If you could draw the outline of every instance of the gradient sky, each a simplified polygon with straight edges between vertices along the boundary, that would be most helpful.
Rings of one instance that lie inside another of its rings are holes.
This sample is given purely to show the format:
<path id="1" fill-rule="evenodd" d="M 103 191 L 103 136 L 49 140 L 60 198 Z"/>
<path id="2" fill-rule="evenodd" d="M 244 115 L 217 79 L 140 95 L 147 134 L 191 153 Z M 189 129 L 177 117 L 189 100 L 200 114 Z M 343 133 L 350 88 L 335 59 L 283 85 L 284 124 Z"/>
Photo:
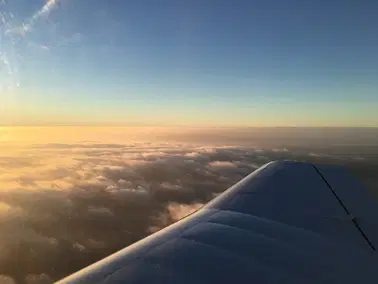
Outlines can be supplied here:
<path id="1" fill-rule="evenodd" d="M 343 0 L 324 1 L 290 0 L 244 0 L 73 0 L 47 1 L 39 0 L 8 0 L 0 5 L 0 120 L 0 124 L 122 124 L 248 126 L 378 126 L 378 1 L 372 0 L 357 1 Z"/>

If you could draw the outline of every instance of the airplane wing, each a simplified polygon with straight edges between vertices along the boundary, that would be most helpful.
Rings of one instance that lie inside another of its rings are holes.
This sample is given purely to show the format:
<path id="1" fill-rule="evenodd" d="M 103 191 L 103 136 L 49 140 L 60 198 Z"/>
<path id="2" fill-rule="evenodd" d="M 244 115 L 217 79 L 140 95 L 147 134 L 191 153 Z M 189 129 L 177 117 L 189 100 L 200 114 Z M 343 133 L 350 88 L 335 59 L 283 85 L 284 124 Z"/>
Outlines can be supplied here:
<path id="1" fill-rule="evenodd" d="M 270 162 L 248 176 L 193 214 L 166 228 L 64 279 L 60 283 L 163 283 L 167 284 L 180 283 L 270 283 L 378 283 L 378 259 L 376 250 L 378 246 L 378 202 L 372 199 L 361 185 L 351 177 L 346 170 L 335 166 L 286 161 Z"/>

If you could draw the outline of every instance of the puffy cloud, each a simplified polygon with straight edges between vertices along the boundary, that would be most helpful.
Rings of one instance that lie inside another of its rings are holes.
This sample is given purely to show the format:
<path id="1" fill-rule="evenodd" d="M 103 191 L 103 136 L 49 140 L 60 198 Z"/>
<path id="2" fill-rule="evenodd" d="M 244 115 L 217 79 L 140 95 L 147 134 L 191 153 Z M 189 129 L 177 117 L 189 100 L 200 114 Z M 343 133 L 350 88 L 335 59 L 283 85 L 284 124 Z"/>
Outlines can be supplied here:
<path id="1" fill-rule="evenodd" d="M 323 155 L 316 153 L 309 152 L 311 153 L 307 154 L 312 157 L 320 157 Z"/>
<path id="2" fill-rule="evenodd" d="M 25 278 L 25 282 L 28 284 L 49 284 L 53 282 L 51 278 L 50 278 L 48 274 L 44 273 L 40 274 L 31 274 L 29 275 Z"/>
<path id="3" fill-rule="evenodd" d="M 9 257 L 0 257 L 0 275 L 8 275 L 14 279 L 24 279 L 28 283 L 50 283 L 118 250 L 159 229 L 190 214 L 233 184 L 266 162 L 277 159 L 290 159 L 332 162 L 337 161 L 326 156 L 308 155 L 314 152 L 303 149 L 273 148 L 266 149 L 249 147 L 199 145 L 176 143 L 156 143 L 98 144 L 91 142 L 61 144 L 42 144 L 23 148 L 8 154 L 3 161 L 0 156 L 0 166 L 6 169 L 0 176 L 0 246 Z M 367 164 L 371 156 L 354 153 L 352 157 L 361 157 L 365 159 L 355 159 L 351 165 L 363 175 L 367 174 L 366 167 L 361 168 L 362 163 L 373 166 L 373 162 Z M 14 255 L 22 248 L 22 252 L 16 259 Z M 369 184 L 373 183 L 371 171 Z M 326 152 L 323 148 L 318 153 Z"/>
<path id="4" fill-rule="evenodd" d="M 174 221 L 177 221 L 185 217 L 194 212 L 203 206 L 203 203 L 185 204 L 172 203 L 168 205 L 168 210 L 170 215 Z"/>
<path id="5" fill-rule="evenodd" d="M 0 283 L 5 284 L 17 284 L 15 280 L 11 277 L 4 275 L 0 275 Z"/>
<path id="6" fill-rule="evenodd" d="M 237 167 L 234 163 L 226 161 L 214 161 L 209 163 L 209 166 L 217 168 L 233 168 Z"/>
<path id="7" fill-rule="evenodd" d="M 286 148 L 275 148 L 271 150 L 274 152 L 286 152 L 290 151 Z"/>
<path id="8" fill-rule="evenodd" d="M 109 209 L 104 207 L 100 207 L 90 206 L 88 208 L 88 214 L 96 216 L 96 215 L 100 217 L 111 217 L 113 216 L 113 212 Z"/>

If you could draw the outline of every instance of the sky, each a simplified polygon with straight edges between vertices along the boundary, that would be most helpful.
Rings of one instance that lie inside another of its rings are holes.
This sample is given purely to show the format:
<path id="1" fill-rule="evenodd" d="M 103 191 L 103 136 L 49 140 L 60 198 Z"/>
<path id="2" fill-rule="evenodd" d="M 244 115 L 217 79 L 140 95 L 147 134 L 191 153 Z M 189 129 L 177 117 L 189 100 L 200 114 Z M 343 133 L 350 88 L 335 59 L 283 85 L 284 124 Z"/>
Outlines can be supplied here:
<path id="1" fill-rule="evenodd" d="M 225 0 L 101 0 L 1 0 L 0 5 L 0 125 L 126 125 L 201 126 L 333 126 L 378 127 L 378 19 L 376 15 L 378 2 L 373 0 L 355 1 L 343 0 L 325 1 L 289 0 L 285 1 Z"/>

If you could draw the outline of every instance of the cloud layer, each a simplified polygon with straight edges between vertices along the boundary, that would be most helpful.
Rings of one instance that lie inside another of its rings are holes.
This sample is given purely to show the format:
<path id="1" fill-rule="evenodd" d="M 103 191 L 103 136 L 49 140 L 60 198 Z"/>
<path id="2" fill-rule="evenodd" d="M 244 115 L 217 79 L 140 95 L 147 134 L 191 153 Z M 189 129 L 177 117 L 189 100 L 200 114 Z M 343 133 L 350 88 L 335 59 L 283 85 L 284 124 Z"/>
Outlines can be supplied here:
<path id="1" fill-rule="evenodd" d="M 339 154 L 308 151 L 283 148 L 259 149 L 251 147 L 218 146 L 177 143 L 156 143 L 100 144 L 83 142 L 66 144 L 40 144 L 4 152 L 0 157 L 0 250 L 0 274 L 5 279 L 12 279 L 20 283 L 49 283 L 77 270 L 126 246 L 194 211 L 230 186 L 268 161 L 279 159 L 290 159 L 347 164 L 360 170 L 372 163 L 366 156 L 348 157 Z"/>

